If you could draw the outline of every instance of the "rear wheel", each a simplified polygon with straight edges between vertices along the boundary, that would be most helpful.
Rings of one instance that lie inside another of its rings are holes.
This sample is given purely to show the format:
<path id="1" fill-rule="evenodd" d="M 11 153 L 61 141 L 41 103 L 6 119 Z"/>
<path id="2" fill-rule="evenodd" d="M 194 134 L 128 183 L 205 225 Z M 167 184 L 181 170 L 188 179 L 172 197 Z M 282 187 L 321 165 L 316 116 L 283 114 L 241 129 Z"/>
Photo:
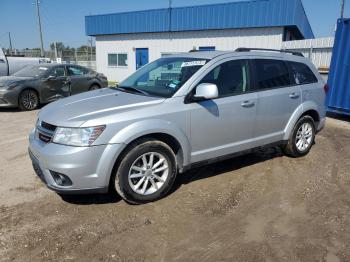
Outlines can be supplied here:
<path id="1" fill-rule="evenodd" d="M 100 89 L 100 86 L 95 84 L 91 86 L 89 90 L 90 91 Z"/>
<path id="2" fill-rule="evenodd" d="M 315 124 L 313 118 L 309 116 L 304 116 L 299 119 L 295 126 L 286 146 L 283 149 L 284 153 L 289 156 L 294 157 L 300 157 L 304 156 L 308 154 L 311 148 L 314 143 L 315 137 Z"/>
<path id="3" fill-rule="evenodd" d="M 36 91 L 27 89 L 27 90 L 22 91 L 19 97 L 19 108 L 24 111 L 28 111 L 37 109 L 39 105 L 39 99 L 38 95 Z"/>
<path id="4" fill-rule="evenodd" d="M 160 141 L 154 140 L 143 140 L 130 146 L 130 150 L 123 156 L 114 178 L 114 185 L 116 190 L 123 199 L 130 203 L 138 204 L 145 203 L 157 200 L 165 196 L 171 188 L 175 180 L 177 172 L 176 167 L 175 156 L 171 148 L 166 144 Z"/>

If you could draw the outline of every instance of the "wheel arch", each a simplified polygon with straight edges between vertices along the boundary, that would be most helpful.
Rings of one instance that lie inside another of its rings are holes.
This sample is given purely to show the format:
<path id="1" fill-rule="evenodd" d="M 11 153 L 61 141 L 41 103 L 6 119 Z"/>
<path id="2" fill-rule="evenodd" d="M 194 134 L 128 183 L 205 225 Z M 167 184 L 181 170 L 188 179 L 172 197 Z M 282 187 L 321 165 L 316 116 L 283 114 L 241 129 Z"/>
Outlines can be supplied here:
<path id="1" fill-rule="evenodd" d="M 318 108 L 317 104 L 311 101 L 307 101 L 307 102 L 300 105 L 299 106 L 294 112 L 290 118 L 285 128 L 283 140 L 288 140 L 293 129 L 298 120 L 302 117 L 306 115 L 308 115 L 313 118 L 315 122 L 315 126 L 316 130 L 317 130 L 319 122 L 320 122 L 320 116 L 318 112 Z"/>
<path id="2" fill-rule="evenodd" d="M 89 90 L 94 86 L 99 86 L 97 87 L 102 88 L 101 84 L 97 82 L 94 82 L 90 84 L 89 89 Z"/>

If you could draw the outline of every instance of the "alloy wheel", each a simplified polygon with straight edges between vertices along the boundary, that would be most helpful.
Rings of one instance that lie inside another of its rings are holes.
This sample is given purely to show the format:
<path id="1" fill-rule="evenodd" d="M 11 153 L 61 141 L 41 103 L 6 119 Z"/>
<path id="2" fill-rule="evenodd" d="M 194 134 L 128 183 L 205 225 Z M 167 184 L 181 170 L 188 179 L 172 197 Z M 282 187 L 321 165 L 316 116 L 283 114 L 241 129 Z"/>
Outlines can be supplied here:
<path id="1" fill-rule="evenodd" d="M 129 184 L 132 190 L 136 193 L 142 195 L 149 195 L 154 193 L 158 191 L 164 184 L 167 179 L 169 172 L 169 164 L 167 159 L 162 154 L 155 152 L 149 152 L 144 154 L 137 158 L 131 166 L 129 172 L 128 176 Z"/>
<path id="2" fill-rule="evenodd" d="M 297 132 L 295 141 L 296 147 L 300 152 L 303 152 L 307 150 L 311 146 L 313 138 L 313 128 L 311 124 L 307 122 L 305 123 L 303 123 L 299 128 Z"/>
<path id="3" fill-rule="evenodd" d="M 38 105 L 38 98 L 36 94 L 32 91 L 24 91 L 21 98 L 21 102 L 23 106 L 26 110 L 31 110 L 35 109 Z"/>

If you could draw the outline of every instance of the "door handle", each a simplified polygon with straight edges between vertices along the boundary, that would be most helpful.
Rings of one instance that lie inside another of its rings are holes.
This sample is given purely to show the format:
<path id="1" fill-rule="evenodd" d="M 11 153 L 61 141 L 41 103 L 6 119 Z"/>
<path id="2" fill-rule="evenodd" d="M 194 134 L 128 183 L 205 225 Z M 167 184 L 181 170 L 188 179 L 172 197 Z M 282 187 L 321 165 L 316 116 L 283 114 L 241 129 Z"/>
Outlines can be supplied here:
<path id="1" fill-rule="evenodd" d="M 71 79 L 69 78 L 68 78 L 64 81 L 63 82 L 64 84 L 68 84 L 71 83 Z"/>
<path id="2" fill-rule="evenodd" d="M 255 106 L 255 103 L 252 101 L 243 101 L 241 104 L 242 107 L 249 108 Z"/>
<path id="3" fill-rule="evenodd" d="M 289 94 L 289 97 L 292 99 L 296 99 L 300 97 L 300 95 L 296 93 L 293 93 Z"/>

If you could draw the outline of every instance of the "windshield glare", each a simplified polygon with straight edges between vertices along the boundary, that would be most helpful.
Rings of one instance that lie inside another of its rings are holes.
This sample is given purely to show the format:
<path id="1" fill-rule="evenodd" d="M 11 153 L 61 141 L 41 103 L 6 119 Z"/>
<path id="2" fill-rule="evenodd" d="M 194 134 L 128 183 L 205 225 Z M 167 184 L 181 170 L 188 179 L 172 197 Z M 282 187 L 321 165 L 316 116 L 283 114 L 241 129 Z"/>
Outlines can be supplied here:
<path id="1" fill-rule="evenodd" d="M 204 65 L 209 61 L 205 59 L 191 58 L 183 58 L 177 57 L 175 58 L 161 58 L 143 67 L 121 83 L 119 84 L 120 88 L 135 88 L 144 92 L 150 95 L 162 97 L 170 97 L 194 74 Z"/>
<path id="2" fill-rule="evenodd" d="M 48 67 L 42 66 L 27 66 L 25 67 L 13 74 L 13 76 L 24 77 L 36 77 L 40 76 L 45 73 L 48 69 Z"/>

